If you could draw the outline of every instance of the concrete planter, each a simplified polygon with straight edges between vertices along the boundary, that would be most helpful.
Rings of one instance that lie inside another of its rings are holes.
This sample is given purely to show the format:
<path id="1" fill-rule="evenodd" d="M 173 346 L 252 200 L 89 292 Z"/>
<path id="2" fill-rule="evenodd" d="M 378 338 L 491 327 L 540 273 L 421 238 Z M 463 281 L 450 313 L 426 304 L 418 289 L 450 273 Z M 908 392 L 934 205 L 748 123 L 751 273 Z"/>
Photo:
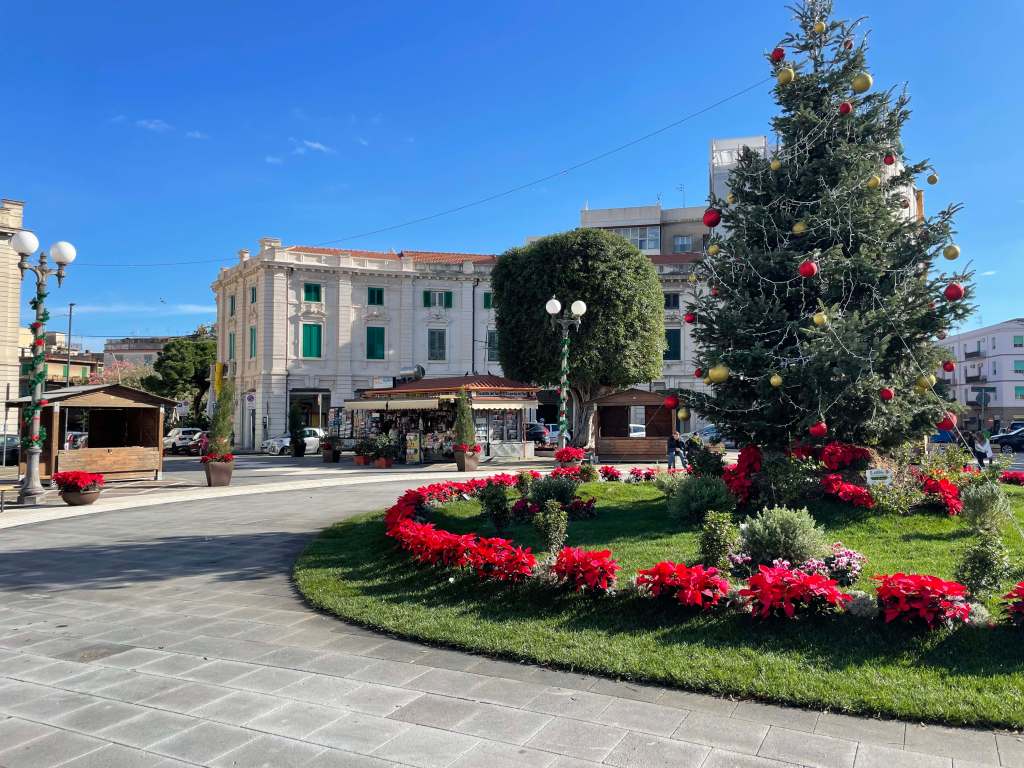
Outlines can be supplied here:
<path id="1" fill-rule="evenodd" d="M 574 467 L 579 467 L 582 461 L 573 460 L 575 461 L 561 462 L 556 462 L 559 467 L 567 468 Z"/>
<path id="2" fill-rule="evenodd" d="M 383 457 L 375 459 L 373 463 L 374 467 L 379 468 L 388 468 L 392 467 L 393 463 L 393 459 Z"/>
<path id="3" fill-rule="evenodd" d="M 81 491 L 65 490 L 60 493 L 61 497 L 67 505 L 76 506 L 89 505 L 93 503 L 100 497 L 101 493 L 100 489 L 88 491 Z"/>
<path id="4" fill-rule="evenodd" d="M 234 462 L 211 462 L 204 463 L 204 467 L 208 486 L 213 487 L 221 487 L 230 485 L 233 470 Z"/>
<path id="5" fill-rule="evenodd" d="M 455 460 L 458 470 L 463 472 L 468 471 L 473 471 L 477 469 L 479 464 L 479 458 L 480 454 L 475 452 L 467 452 L 455 451 Z"/>

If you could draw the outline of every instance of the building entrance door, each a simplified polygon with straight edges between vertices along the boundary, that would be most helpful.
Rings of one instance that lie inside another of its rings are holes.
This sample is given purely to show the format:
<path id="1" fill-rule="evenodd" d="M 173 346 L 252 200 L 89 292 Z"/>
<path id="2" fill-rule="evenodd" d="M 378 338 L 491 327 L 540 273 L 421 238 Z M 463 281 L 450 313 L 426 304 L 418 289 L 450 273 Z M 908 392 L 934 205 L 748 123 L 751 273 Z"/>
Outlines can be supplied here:
<path id="1" fill-rule="evenodd" d="M 256 413 L 255 409 L 249 409 L 249 436 L 248 447 L 255 450 L 256 444 Z"/>

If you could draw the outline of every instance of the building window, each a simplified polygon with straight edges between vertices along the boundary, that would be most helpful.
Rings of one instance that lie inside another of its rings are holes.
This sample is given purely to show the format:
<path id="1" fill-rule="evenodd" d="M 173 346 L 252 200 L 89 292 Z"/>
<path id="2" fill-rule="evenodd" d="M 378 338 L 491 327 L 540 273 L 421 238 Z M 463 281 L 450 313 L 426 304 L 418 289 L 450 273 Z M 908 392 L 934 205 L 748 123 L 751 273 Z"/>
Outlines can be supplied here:
<path id="1" fill-rule="evenodd" d="M 491 329 L 487 331 L 487 358 L 488 362 L 498 362 L 499 358 L 498 353 L 498 331 Z"/>
<path id="2" fill-rule="evenodd" d="M 673 253 L 683 253 L 692 251 L 692 235 L 673 235 Z"/>
<path id="3" fill-rule="evenodd" d="M 675 329 L 666 329 L 665 334 L 666 344 L 666 348 L 663 356 L 665 360 L 681 360 L 681 330 L 677 328 Z"/>
<path id="4" fill-rule="evenodd" d="M 369 287 L 367 295 L 367 304 L 370 306 L 384 306 L 384 289 L 379 287 Z"/>
<path id="5" fill-rule="evenodd" d="M 1024 373 L 1024 360 L 1014 360 L 1014 373 Z"/>
<path id="6" fill-rule="evenodd" d="M 638 227 L 615 227 L 610 229 L 613 233 L 617 234 L 627 240 L 636 247 L 641 250 L 660 250 L 660 226 L 640 226 Z"/>
<path id="7" fill-rule="evenodd" d="M 257 286 L 251 286 L 249 292 L 249 303 L 254 305 L 257 301 Z"/>
<path id="8" fill-rule="evenodd" d="M 997 375 L 997 362 L 996 360 L 992 360 L 991 366 L 992 374 L 993 376 Z"/>
<path id="9" fill-rule="evenodd" d="M 90 368 L 86 366 L 82 366 L 81 369 L 81 375 L 83 378 L 87 378 L 90 374 Z"/>
<path id="10" fill-rule="evenodd" d="M 451 291 L 429 290 L 423 290 L 423 299 L 424 307 L 430 308 L 435 307 L 452 308 L 453 304 L 453 294 Z"/>
<path id="11" fill-rule="evenodd" d="M 385 360 L 385 327 L 368 326 L 366 329 L 366 356 L 368 360 Z"/>
<path id="12" fill-rule="evenodd" d="M 323 325 L 316 323 L 304 323 L 302 326 L 302 358 L 322 358 L 322 339 Z"/>
<path id="13" fill-rule="evenodd" d="M 991 349 L 995 350 L 996 346 L 996 337 L 992 336 L 994 337 L 991 337 Z"/>
<path id="14" fill-rule="evenodd" d="M 1015 335 L 1013 338 L 1013 344 L 1014 348 L 1024 348 L 1024 335 Z"/>
<path id="15" fill-rule="evenodd" d="M 228 360 L 232 362 L 235 358 L 235 332 L 228 332 Z"/>
<path id="16" fill-rule="evenodd" d="M 256 356 L 257 341 L 256 326 L 249 326 L 249 358 L 253 360 Z"/>
<path id="17" fill-rule="evenodd" d="M 485 291 L 483 294 L 483 309 L 493 309 L 493 294 L 489 291 Z"/>
<path id="18" fill-rule="evenodd" d="M 428 361 L 446 361 L 446 329 L 428 329 Z"/>
<path id="19" fill-rule="evenodd" d="M 664 308 L 667 310 L 678 310 L 680 307 L 680 295 L 677 293 L 664 293 Z"/>
<path id="20" fill-rule="evenodd" d="M 154 361 L 154 356 L 150 354 L 143 355 L 144 363 L 148 365 L 153 363 Z"/>
<path id="21" fill-rule="evenodd" d="M 316 303 L 322 302 L 322 285 L 318 283 L 304 283 L 303 288 L 303 298 L 305 302 Z"/>
<path id="22" fill-rule="evenodd" d="M 1015 394 L 1015 400 L 1024 400 L 1024 386 L 1015 386 L 1014 390 Z"/>
<path id="23" fill-rule="evenodd" d="M 234 295 L 230 295 L 228 298 L 228 307 L 229 317 L 235 316 L 236 306 L 236 300 Z"/>

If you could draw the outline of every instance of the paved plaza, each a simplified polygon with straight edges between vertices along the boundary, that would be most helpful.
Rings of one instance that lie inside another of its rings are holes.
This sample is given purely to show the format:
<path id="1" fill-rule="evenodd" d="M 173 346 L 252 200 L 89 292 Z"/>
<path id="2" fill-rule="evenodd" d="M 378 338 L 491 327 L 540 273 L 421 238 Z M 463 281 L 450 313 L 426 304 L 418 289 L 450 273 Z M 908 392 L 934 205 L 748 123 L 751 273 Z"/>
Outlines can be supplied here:
<path id="1" fill-rule="evenodd" d="M 105 511 L 0 530 L 0 767 L 5 768 L 181 768 L 185 766 L 293 768 L 416 766 L 423 768 L 597 768 L 766 768 L 797 765 L 846 768 L 1024 766 L 1024 740 L 1014 735 L 872 720 L 725 699 L 494 660 L 394 639 L 321 615 L 304 605 L 289 580 L 294 559 L 318 529 L 344 516 L 390 503 L 410 481 L 269 492 Z"/>

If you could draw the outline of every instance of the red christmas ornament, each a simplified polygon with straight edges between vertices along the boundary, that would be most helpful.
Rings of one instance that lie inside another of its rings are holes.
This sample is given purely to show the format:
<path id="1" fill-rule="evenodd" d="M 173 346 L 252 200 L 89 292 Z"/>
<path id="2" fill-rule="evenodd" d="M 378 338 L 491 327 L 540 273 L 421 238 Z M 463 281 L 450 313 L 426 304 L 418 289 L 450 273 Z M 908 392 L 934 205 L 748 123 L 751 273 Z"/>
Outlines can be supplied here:
<path id="1" fill-rule="evenodd" d="M 809 427 L 808 432 L 812 437 L 821 438 L 827 435 L 828 431 L 827 425 L 824 421 L 820 421 L 813 424 Z"/>
<path id="2" fill-rule="evenodd" d="M 39 435 L 33 435 L 30 440 L 34 442 L 39 441 L 40 438 Z"/>
<path id="3" fill-rule="evenodd" d="M 713 297 L 717 297 L 719 293 L 718 288 L 716 287 L 712 287 L 710 291 L 710 295 Z"/>
<path id="4" fill-rule="evenodd" d="M 892 400 L 895 394 L 893 389 L 886 387 L 879 389 L 879 395 L 880 399 L 887 402 Z"/>
<path id="5" fill-rule="evenodd" d="M 695 322 L 696 316 L 693 312 L 687 312 L 684 316 L 684 321 L 688 324 L 692 324 Z"/>
<path id="6" fill-rule="evenodd" d="M 721 212 L 714 208 L 710 208 L 705 211 L 702 220 L 704 225 L 710 228 L 716 227 L 721 221 Z"/>
<path id="7" fill-rule="evenodd" d="M 949 301 L 956 301 L 961 299 L 965 296 L 965 291 L 962 285 L 954 282 L 946 286 L 944 293 L 945 298 Z"/>
<path id="8" fill-rule="evenodd" d="M 892 153 L 886 153 L 883 158 L 883 163 L 890 166 L 894 164 L 896 159 Z"/>
<path id="9" fill-rule="evenodd" d="M 847 101 L 843 101 L 839 106 L 839 113 L 844 116 L 850 114 L 852 111 L 853 107 L 851 103 Z"/>
<path id="10" fill-rule="evenodd" d="M 40 407 L 44 407 L 48 405 L 48 400 L 44 399 L 40 399 L 38 403 Z"/>
<path id="11" fill-rule="evenodd" d="M 675 410 L 679 405 L 679 398 L 674 395 L 669 395 L 664 398 L 663 403 L 663 407 L 669 410 Z"/>
<path id="12" fill-rule="evenodd" d="M 780 47 L 776 47 L 770 54 L 771 60 L 776 63 L 781 62 L 785 57 L 785 53 L 784 49 Z"/>
<path id="13" fill-rule="evenodd" d="M 798 270 L 801 277 L 806 278 L 812 278 L 818 274 L 819 268 L 817 264 L 812 260 L 805 260 L 799 265 Z"/>
<path id="14" fill-rule="evenodd" d="M 41 338 L 36 338 L 33 342 L 35 346 L 43 346 L 45 342 L 45 339 Z"/>
<path id="15" fill-rule="evenodd" d="M 942 363 L 942 367 L 945 372 L 953 372 L 955 369 L 955 362 L 952 360 L 947 360 Z"/>
<path id="16" fill-rule="evenodd" d="M 941 420 L 936 424 L 936 428 L 943 431 L 950 431 L 956 428 L 957 424 L 957 418 L 954 413 L 947 411 Z"/>
<path id="17" fill-rule="evenodd" d="M 703 370 L 699 367 L 695 369 L 694 374 L 693 374 L 695 378 L 703 378 Z"/>
<path id="18" fill-rule="evenodd" d="M 937 338 L 940 340 L 944 340 L 947 336 L 946 332 L 942 331 L 941 331 L 937 334 Z"/>
<path id="19" fill-rule="evenodd" d="M 849 38 L 844 40 L 843 45 L 844 50 L 851 50 L 854 44 L 852 39 Z"/>
<path id="20" fill-rule="evenodd" d="M 42 323 L 38 321 L 34 321 L 36 322 L 31 323 L 30 328 L 33 330 L 37 330 L 41 327 Z"/>

